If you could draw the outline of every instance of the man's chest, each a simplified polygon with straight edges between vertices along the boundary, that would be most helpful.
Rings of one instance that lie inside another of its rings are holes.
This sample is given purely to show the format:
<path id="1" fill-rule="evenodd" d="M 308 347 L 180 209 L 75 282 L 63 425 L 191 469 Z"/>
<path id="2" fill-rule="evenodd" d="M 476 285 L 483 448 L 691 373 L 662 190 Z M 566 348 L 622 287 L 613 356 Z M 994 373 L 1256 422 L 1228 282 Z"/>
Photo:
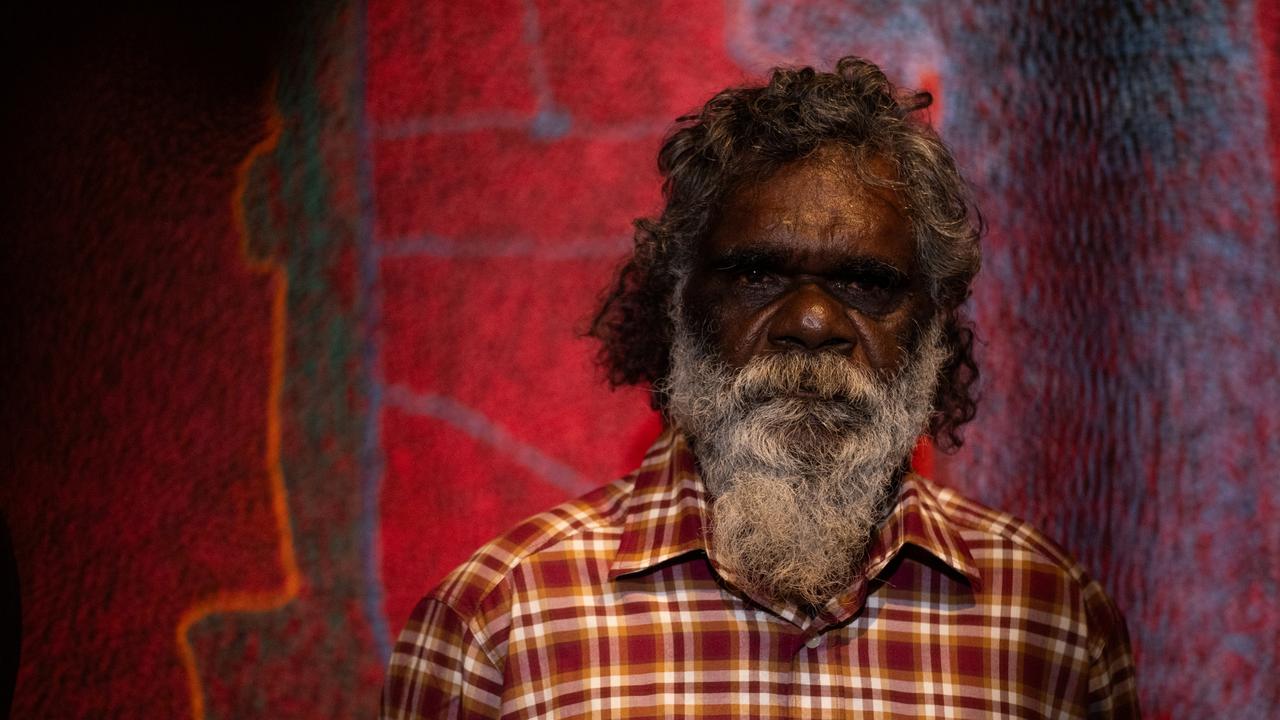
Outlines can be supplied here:
<path id="1" fill-rule="evenodd" d="M 1072 623 L 1030 608 L 979 602 L 971 595 L 884 585 L 869 595 L 862 609 L 842 625 L 802 627 L 745 602 L 714 584 L 680 578 L 650 587 L 634 584 L 608 596 L 548 598 L 513 606 L 511 630 L 505 642 L 503 717 L 715 718 L 866 717 L 1082 717 L 1088 664 L 1082 634 Z"/>

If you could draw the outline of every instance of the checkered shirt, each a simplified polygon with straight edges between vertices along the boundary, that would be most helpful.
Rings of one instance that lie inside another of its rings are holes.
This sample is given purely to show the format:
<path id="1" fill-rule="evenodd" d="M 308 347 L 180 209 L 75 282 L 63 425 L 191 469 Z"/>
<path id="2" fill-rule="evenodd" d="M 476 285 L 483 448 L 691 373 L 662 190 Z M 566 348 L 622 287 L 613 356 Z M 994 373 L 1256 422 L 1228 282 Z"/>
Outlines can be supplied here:
<path id="1" fill-rule="evenodd" d="M 901 484 L 896 505 L 876 535 L 864 578 L 811 616 L 800 608 L 747 596 L 707 557 L 705 496 L 692 454 L 681 436 L 667 431 L 634 474 L 526 521 L 480 550 L 416 606 L 394 649 L 383 693 L 383 718 L 833 718 L 1138 717 L 1134 672 L 1124 620 L 1109 598 L 1061 549 L 1025 524 L 910 474 Z"/>

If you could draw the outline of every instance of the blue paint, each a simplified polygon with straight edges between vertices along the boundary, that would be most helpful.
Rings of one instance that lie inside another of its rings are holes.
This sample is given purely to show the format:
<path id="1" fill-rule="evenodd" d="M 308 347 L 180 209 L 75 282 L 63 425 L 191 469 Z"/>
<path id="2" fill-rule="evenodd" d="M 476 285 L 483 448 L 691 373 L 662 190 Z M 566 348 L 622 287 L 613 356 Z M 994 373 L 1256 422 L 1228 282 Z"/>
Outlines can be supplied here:
<path id="1" fill-rule="evenodd" d="M 573 118 L 566 110 L 549 105 L 544 105 L 535 117 L 530 125 L 529 130 L 531 137 L 545 141 L 550 141 L 562 138 L 568 135 L 573 125 Z"/>
<path id="2" fill-rule="evenodd" d="M 534 115 L 505 111 L 422 116 L 379 125 L 372 133 L 377 140 L 394 140 L 409 139 L 434 134 L 465 134 L 499 130 L 528 133 L 531 138 L 544 142 L 574 138 L 593 140 L 644 140 L 661 138 L 674 125 L 673 118 L 666 117 L 599 123 L 579 121 L 561 108 L 555 107 L 550 110 L 541 110 Z"/>
<path id="3" fill-rule="evenodd" d="M 536 0 L 524 0 L 522 17 L 523 41 L 529 47 L 530 78 L 534 91 L 538 110 L 528 127 L 530 137 L 537 140 L 550 141 L 566 136 L 574 123 L 567 111 L 557 105 L 546 71 L 545 57 L 542 48 L 541 28 Z"/>
<path id="4" fill-rule="evenodd" d="M 623 236 L 595 239 L 563 240 L 552 243 L 542 242 L 529 238 L 477 239 L 463 241 L 432 234 L 397 239 L 379 243 L 373 249 L 382 258 L 424 257 L 439 258 L 518 258 L 535 257 L 540 260 L 573 260 L 595 258 L 619 258 L 632 246 L 632 238 Z"/>
<path id="5" fill-rule="evenodd" d="M 548 455 L 538 448 L 520 440 L 483 413 L 446 396 L 431 394 L 418 394 L 405 386 L 394 384 L 384 389 L 387 405 L 411 414 L 440 420 L 499 452 L 552 485 L 574 495 L 583 493 L 592 488 L 593 484 L 571 467 Z"/>
<path id="6" fill-rule="evenodd" d="M 375 131 L 376 137 L 381 140 L 409 139 L 430 134 L 463 134 L 491 130 L 526 131 L 531 121 L 527 114 L 505 111 L 491 111 L 483 113 L 465 113 L 446 115 L 418 117 L 381 125 Z"/>
<path id="7" fill-rule="evenodd" d="M 382 321 L 380 264 L 374 239 L 375 207 L 372 134 L 365 110 L 366 76 L 368 72 L 367 7 L 365 0 L 358 0 L 355 16 L 355 31 L 357 38 L 357 64 L 353 92 L 353 102 L 358 146 L 357 185 L 359 213 L 355 235 L 358 259 L 357 278 L 357 299 L 361 320 L 362 347 L 360 357 L 359 382 L 368 404 L 365 414 L 359 454 L 359 469 L 361 504 L 359 533 L 364 561 L 362 601 L 377 654 L 384 666 L 391 656 L 391 631 L 384 604 L 384 585 L 381 573 L 381 559 L 378 553 L 380 533 L 380 493 L 384 475 L 385 461 L 381 443 L 382 391 L 379 336 L 378 331 Z"/>

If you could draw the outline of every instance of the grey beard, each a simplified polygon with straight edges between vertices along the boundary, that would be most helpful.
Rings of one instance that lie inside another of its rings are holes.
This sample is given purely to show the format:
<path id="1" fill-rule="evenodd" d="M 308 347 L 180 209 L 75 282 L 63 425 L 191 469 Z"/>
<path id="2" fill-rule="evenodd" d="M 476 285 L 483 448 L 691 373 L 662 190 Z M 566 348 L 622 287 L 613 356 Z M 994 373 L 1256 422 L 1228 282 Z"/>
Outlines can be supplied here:
<path id="1" fill-rule="evenodd" d="M 925 428 L 940 371 L 947 358 L 940 322 L 934 321 L 920 334 L 916 349 L 897 375 L 887 382 L 835 353 L 779 353 L 756 357 L 737 372 L 708 356 L 682 322 L 677 321 L 671 354 L 671 372 L 659 388 L 666 395 L 668 416 L 692 440 L 710 497 L 712 556 L 748 592 L 816 607 L 846 588 L 862 570 L 871 535 L 889 508 L 898 474 Z"/>

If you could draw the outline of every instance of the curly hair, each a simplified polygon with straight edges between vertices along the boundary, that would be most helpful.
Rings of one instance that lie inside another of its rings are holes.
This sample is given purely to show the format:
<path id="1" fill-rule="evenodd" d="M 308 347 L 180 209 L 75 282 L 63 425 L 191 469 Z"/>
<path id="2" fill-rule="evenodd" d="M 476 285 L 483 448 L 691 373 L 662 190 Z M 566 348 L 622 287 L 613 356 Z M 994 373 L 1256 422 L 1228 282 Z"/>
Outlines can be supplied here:
<path id="1" fill-rule="evenodd" d="M 896 189 L 904 199 L 915 239 L 916 254 L 936 311 L 941 313 L 949 358 L 941 373 L 928 429 L 941 449 L 957 449 L 963 442 L 958 429 L 975 416 L 978 370 L 973 357 L 974 331 L 960 310 L 980 265 L 979 241 L 983 224 L 950 152 L 927 125 L 913 115 L 933 102 L 928 92 L 899 92 L 875 64 L 850 55 L 839 60 L 833 73 L 806 68 L 775 68 L 767 85 L 730 88 L 715 95 L 697 113 L 680 117 L 658 153 L 658 168 L 664 179 L 665 207 L 659 217 L 635 220 L 634 253 L 621 267 L 603 299 L 587 333 L 602 343 L 597 359 L 613 386 L 659 382 L 668 375 L 673 331 L 671 311 L 683 279 L 689 275 L 696 247 L 715 227 L 724 203 L 741 187 L 767 178 L 784 165 L 804 158 L 826 144 L 848 149 L 855 177 L 870 185 Z M 893 168 L 893 180 L 874 173 L 872 158 L 883 158 Z M 652 393 L 654 407 L 663 408 L 661 393 Z"/>

